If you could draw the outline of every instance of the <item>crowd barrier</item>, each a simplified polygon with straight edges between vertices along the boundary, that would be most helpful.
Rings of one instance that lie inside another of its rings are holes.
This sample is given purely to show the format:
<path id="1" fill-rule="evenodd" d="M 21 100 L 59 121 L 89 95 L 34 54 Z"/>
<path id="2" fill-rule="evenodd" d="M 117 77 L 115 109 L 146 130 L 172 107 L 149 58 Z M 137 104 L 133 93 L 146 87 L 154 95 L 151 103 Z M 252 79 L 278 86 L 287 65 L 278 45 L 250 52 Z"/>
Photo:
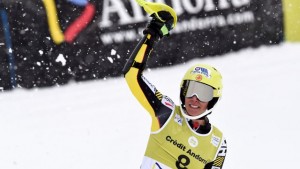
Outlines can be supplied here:
<path id="1" fill-rule="evenodd" d="M 23 88 L 46 87 L 67 84 L 70 80 L 81 81 L 96 79 L 104 79 L 121 75 L 121 71 L 127 59 L 140 38 L 149 18 L 139 5 L 133 0 L 43 0 L 39 1 L 33 0 L 14 0 L 6 1 L 0 0 L 1 4 L 0 41 L 0 90 L 7 90 L 19 87 Z M 147 66 L 149 68 L 174 65 L 183 63 L 195 58 L 199 58 L 215 56 L 249 47 L 257 47 L 261 45 L 276 45 L 284 40 L 284 26 L 281 0 L 230 0 L 159 0 L 159 2 L 165 3 L 174 8 L 178 15 L 178 23 L 171 36 L 162 39 L 162 42 L 157 45 Z"/>

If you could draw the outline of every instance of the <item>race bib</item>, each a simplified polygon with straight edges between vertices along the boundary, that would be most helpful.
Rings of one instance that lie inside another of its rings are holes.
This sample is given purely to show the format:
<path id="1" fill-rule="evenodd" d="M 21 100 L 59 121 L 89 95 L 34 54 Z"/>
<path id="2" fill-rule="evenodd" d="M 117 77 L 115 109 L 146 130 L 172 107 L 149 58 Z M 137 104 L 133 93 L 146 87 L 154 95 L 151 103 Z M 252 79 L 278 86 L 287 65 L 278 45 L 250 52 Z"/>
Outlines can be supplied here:
<path id="1" fill-rule="evenodd" d="M 145 156 L 144 156 L 142 164 L 140 169 L 171 169 L 171 168 L 163 164 L 162 163 L 155 160 L 149 157 Z"/>

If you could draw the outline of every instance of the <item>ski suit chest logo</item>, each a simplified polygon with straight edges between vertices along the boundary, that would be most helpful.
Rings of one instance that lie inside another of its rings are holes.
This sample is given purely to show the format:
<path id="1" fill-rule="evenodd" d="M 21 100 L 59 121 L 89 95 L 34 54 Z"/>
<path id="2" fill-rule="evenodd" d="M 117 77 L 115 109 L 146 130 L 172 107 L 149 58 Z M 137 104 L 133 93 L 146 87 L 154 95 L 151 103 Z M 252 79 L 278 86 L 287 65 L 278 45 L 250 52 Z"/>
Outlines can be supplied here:
<path id="1" fill-rule="evenodd" d="M 189 136 L 188 142 L 191 147 L 195 147 L 194 148 L 198 146 L 198 139 L 196 137 L 192 136 L 190 138 Z"/>
<path id="2" fill-rule="evenodd" d="M 174 117 L 174 121 L 181 126 L 182 126 L 183 118 L 179 115 L 176 113 Z"/>

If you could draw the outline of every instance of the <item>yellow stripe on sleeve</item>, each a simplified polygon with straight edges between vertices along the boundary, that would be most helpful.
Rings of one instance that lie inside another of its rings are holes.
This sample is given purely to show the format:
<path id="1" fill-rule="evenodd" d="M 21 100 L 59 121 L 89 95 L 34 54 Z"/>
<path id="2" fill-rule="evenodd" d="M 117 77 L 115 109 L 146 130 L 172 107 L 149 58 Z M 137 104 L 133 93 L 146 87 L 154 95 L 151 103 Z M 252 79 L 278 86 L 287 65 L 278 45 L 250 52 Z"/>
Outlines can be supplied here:
<path id="1" fill-rule="evenodd" d="M 127 74 L 126 73 L 125 78 L 130 89 L 132 93 L 144 108 L 148 111 L 152 118 L 152 124 L 151 131 L 157 131 L 160 127 L 158 119 L 156 118 L 154 110 L 149 103 L 140 86 L 137 80 L 137 75 L 139 70 L 136 68 L 131 68 Z"/>
<path id="2" fill-rule="evenodd" d="M 132 93 L 144 108 L 148 111 L 152 118 L 152 126 L 151 131 L 157 131 L 160 127 L 158 119 L 156 118 L 154 110 L 148 101 L 139 84 L 137 78 L 139 71 L 139 69 L 133 67 L 126 73 L 125 78 L 127 83 Z M 147 44 L 143 44 L 137 55 L 135 59 L 135 61 L 141 63 L 143 60 L 145 56 L 145 52 L 147 48 Z"/>

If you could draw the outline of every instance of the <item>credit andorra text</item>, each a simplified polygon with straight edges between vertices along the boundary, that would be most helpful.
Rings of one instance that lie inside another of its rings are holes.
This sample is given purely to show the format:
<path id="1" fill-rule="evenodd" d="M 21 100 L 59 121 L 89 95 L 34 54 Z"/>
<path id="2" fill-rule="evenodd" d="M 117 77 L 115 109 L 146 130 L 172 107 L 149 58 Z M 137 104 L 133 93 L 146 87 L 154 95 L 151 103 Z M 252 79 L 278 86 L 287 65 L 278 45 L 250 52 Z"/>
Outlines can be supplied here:
<path id="1" fill-rule="evenodd" d="M 185 145 L 181 143 L 177 142 L 177 140 L 172 138 L 171 136 L 166 136 L 166 141 L 167 141 L 171 144 L 185 152 L 189 155 L 197 160 L 198 160 L 203 163 L 205 164 L 209 163 L 206 160 L 202 158 L 199 154 L 195 154 L 192 150 L 193 149 L 187 149 Z"/>

